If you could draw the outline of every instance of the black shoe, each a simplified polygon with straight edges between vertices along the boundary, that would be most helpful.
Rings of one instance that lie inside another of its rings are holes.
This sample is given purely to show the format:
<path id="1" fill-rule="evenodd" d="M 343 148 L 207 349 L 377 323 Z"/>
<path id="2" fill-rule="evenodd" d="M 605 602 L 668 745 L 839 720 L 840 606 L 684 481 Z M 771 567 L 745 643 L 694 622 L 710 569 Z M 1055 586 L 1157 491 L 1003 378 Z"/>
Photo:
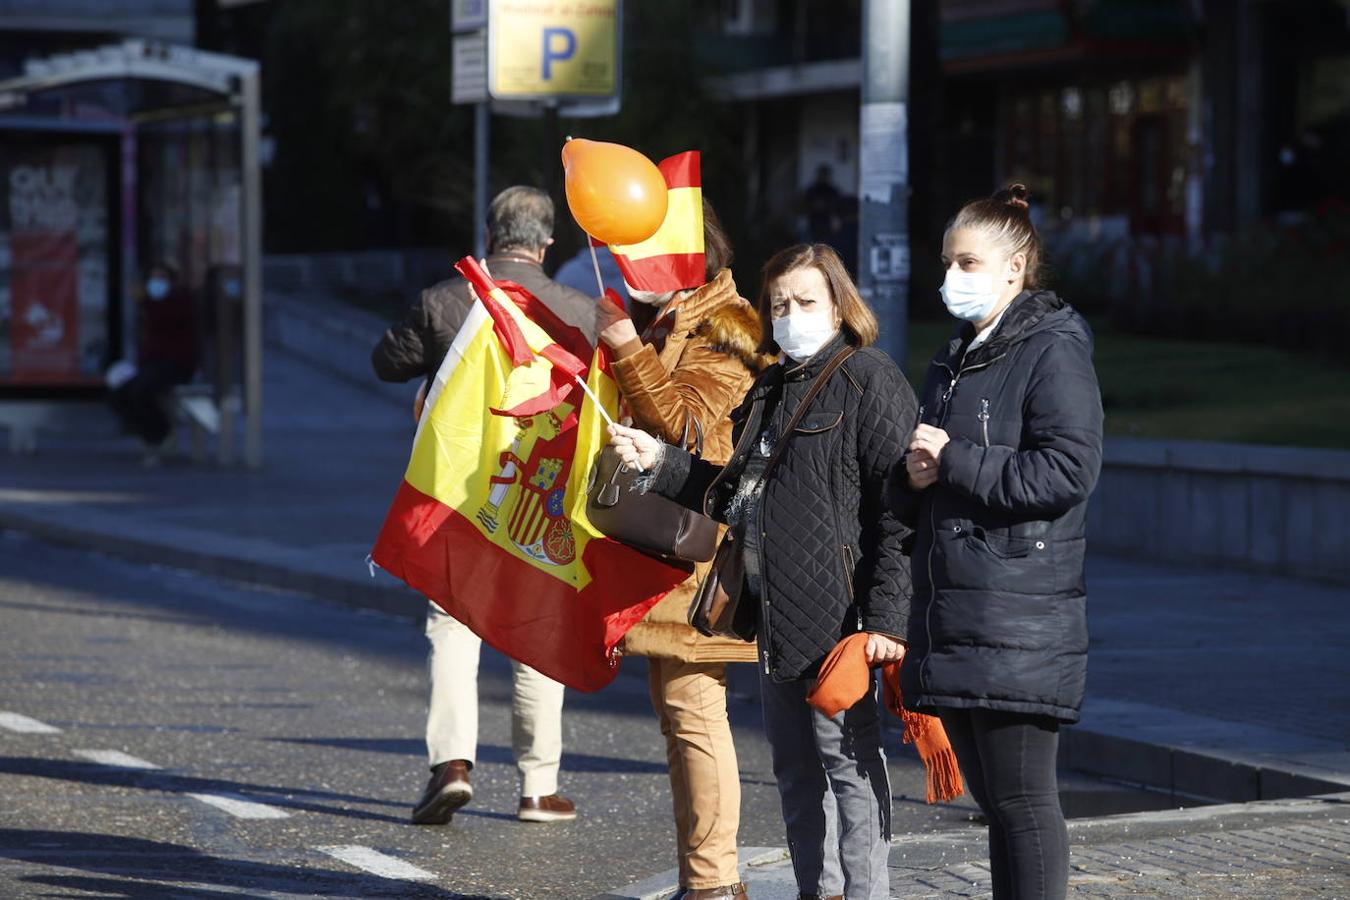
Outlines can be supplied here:
<path id="1" fill-rule="evenodd" d="M 453 760 L 434 767 L 425 791 L 412 813 L 411 822 L 420 825 L 440 825 L 449 823 L 454 813 L 469 802 L 473 794 L 469 776 L 470 764 L 463 760 Z"/>

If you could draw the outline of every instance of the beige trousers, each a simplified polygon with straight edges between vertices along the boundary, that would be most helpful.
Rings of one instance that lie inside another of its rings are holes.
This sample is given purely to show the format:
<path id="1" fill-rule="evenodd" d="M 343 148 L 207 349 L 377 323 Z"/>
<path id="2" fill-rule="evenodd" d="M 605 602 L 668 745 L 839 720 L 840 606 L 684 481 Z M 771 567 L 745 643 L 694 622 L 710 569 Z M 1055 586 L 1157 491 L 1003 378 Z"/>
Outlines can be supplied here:
<path id="1" fill-rule="evenodd" d="M 736 755 L 727 713 L 726 688 L 726 663 L 687 663 L 672 659 L 650 658 L 649 682 L 652 700 L 666 743 L 676 825 L 680 886 L 696 889 L 734 884 L 739 881 L 737 847 L 741 791 Z"/>
<path id="2" fill-rule="evenodd" d="M 431 646 L 429 657 L 430 695 L 426 734 L 430 766 L 457 759 L 475 763 L 478 733 L 478 703 L 477 686 L 481 641 L 471 630 L 430 602 L 425 630 Z M 564 686 L 523 664 L 513 661 L 512 746 L 521 781 L 521 796 L 536 797 L 556 794 L 562 749 L 561 722 Z"/>

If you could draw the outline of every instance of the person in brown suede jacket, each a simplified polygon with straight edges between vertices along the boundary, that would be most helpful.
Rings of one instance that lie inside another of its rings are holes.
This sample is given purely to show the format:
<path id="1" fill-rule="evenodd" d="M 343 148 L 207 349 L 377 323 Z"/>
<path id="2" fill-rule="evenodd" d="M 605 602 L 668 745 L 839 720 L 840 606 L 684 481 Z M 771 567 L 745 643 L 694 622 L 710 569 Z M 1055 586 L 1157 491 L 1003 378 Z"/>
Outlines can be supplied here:
<path id="1" fill-rule="evenodd" d="M 739 295 L 729 268 L 733 252 L 712 207 L 704 200 L 705 285 L 691 289 L 658 294 L 630 288 L 632 317 L 607 300 L 601 302 L 596 330 L 617 359 L 611 368 L 633 424 L 672 444 L 687 439 L 693 450 L 697 431 L 703 432 L 702 457 L 723 464 L 732 452 L 730 412 L 739 405 L 758 372 L 774 361 L 759 354 L 762 327 L 754 307 Z M 740 808 L 739 776 L 726 705 L 727 663 L 756 661 L 755 644 L 702 636 L 688 624 L 688 607 L 710 564 L 702 563 L 686 582 L 671 591 L 627 634 L 621 647 L 626 655 L 648 657 L 650 694 L 666 743 L 676 823 L 682 900 L 744 896 L 744 885 L 739 883 L 736 843 Z"/>

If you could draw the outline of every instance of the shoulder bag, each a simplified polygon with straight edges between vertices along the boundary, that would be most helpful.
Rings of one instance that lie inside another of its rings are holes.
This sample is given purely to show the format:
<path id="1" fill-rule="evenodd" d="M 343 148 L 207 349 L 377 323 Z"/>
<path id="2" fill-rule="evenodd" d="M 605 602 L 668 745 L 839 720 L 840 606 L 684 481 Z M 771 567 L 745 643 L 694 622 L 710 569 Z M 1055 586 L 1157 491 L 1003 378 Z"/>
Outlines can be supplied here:
<path id="1" fill-rule="evenodd" d="M 613 447 L 607 445 L 601 451 L 592 470 L 587 497 L 586 514 L 591 523 L 605 535 L 646 553 L 663 559 L 687 562 L 706 562 L 714 557 L 717 545 L 718 522 L 658 494 L 633 492 L 632 484 L 638 473 L 622 463 Z M 703 449 L 703 429 L 697 418 L 690 414 L 686 419 L 681 449 L 688 448 L 691 429 L 694 434 L 694 454 L 701 457 Z"/>

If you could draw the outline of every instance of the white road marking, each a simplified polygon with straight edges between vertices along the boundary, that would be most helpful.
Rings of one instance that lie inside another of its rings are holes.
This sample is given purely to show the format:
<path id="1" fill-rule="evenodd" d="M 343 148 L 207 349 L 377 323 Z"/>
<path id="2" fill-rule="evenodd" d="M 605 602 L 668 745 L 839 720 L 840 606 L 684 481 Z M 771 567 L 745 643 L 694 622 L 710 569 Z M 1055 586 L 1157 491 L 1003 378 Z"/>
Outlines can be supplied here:
<path id="1" fill-rule="evenodd" d="M 189 793 L 187 796 L 219 809 L 233 816 L 243 819 L 279 819 L 291 817 L 289 813 L 268 805 L 234 796 L 215 794 Z"/>
<path id="2" fill-rule="evenodd" d="M 156 770 L 162 767 L 142 759 L 116 750 L 94 749 L 76 749 L 71 752 L 76 756 L 98 764 L 113 767 L 133 769 Z"/>
<path id="3" fill-rule="evenodd" d="M 4 728 L 10 731 L 23 734 L 56 734 L 61 733 L 61 729 L 17 713 L 5 711 L 0 711 L 0 728 Z"/>
<path id="4" fill-rule="evenodd" d="M 350 865 L 384 878 L 403 880 L 435 880 L 436 875 L 397 858 L 379 852 L 371 848 L 358 845 L 344 845 L 315 848 L 321 852 Z"/>

